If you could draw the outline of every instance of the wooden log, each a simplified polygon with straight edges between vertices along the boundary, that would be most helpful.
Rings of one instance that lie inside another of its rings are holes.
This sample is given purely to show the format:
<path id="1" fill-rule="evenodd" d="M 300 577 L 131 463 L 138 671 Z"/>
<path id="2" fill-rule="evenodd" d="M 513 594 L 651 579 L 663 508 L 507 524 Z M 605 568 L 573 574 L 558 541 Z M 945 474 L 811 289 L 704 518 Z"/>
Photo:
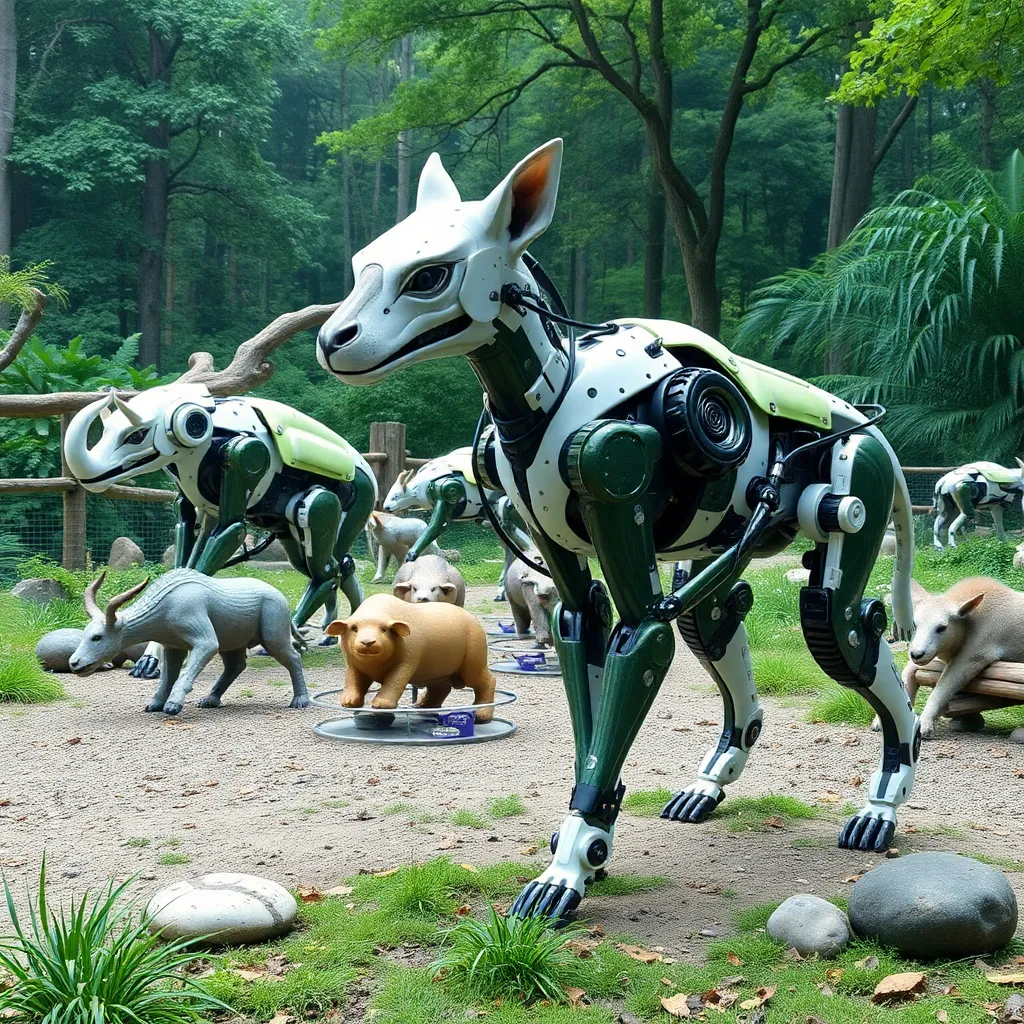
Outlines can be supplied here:
<path id="1" fill-rule="evenodd" d="M 405 462 L 407 467 L 418 468 L 433 460 L 429 459 L 406 457 Z"/>
<path id="2" fill-rule="evenodd" d="M 961 689 L 959 693 L 999 698 L 1015 703 L 1024 703 L 1024 666 L 1019 666 L 1022 677 L 1021 681 L 1011 681 L 1004 679 L 989 677 L 986 671 L 974 679 Z M 933 687 L 940 677 L 940 671 L 918 668 L 914 676 L 915 680 L 920 686 Z"/>
<path id="3" fill-rule="evenodd" d="M 904 474 L 938 474 L 943 475 L 958 467 L 949 466 L 947 467 L 902 467 Z"/>
<path id="4" fill-rule="evenodd" d="M 361 453 L 364 459 L 372 465 L 385 462 L 387 458 L 386 453 L 380 452 L 369 452 L 365 453 Z"/>
<path id="5" fill-rule="evenodd" d="M 1024 663 L 998 661 L 990 664 L 978 674 L 977 678 L 984 679 L 1000 680 L 1013 683 L 1024 683 Z M 945 666 L 941 660 L 935 659 L 926 666 L 918 668 L 917 673 L 925 672 L 934 674 L 936 679 Z"/>
<path id="6" fill-rule="evenodd" d="M 155 488 L 138 487 L 121 485 L 112 485 L 102 494 L 107 497 L 118 500 L 129 500 L 154 503 L 163 502 L 172 502 L 178 497 L 178 491 Z"/>
<path id="7" fill-rule="evenodd" d="M 385 460 L 373 463 L 378 486 L 378 507 L 381 507 L 384 499 L 400 473 L 406 469 L 405 424 L 391 421 L 370 423 L 370 449 L 374 452 L 384 452 Z"/>
<path id="8" fill-rule="evenodd" d="M 912 505 L 912 514 L 917 515 L 921 515 L 928 514 L 933 511 L 933 505 Z"/>
<path id="9" fill-rule="evenodd" d="M 15 493 L 30 494 L 59 493 L 76 489 L 78 485 L 75 479 L 67 477 L 55 477 L 53 478 L 14 478 L 0 479 L 0 493 Z"/>
<path id="10" fill-rule="evenodd" d="M 74 487 L 63 492 L 63 518 L 62 563 L 65 569 L 76 570 L 85 568 L 86 540 L 86 491 L 75 482 Z M 65 477 L 71 478 L 72 474 L 64 456 L 64 437 L 73 414 L 66 412 L 61 415 L 60 424 L 60 441 L 62 472 Z"/>

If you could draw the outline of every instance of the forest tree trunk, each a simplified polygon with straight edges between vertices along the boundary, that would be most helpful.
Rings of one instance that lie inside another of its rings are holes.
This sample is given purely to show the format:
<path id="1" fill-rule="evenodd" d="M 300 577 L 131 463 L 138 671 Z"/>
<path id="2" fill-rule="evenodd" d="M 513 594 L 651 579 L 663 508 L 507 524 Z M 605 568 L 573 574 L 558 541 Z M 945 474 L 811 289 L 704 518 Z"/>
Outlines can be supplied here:
<path id="1" fill-rule="evenodd" d="M 650 318 L 660 318 L 662 309 L 662 294 L 664 274 L 665 230 L 666 207 L 664 191 L 656 174 L 650 175 L 647 210 L 647 228 L 644 257 L 643 316 Z"/>
<path id="2" fill-rule="evenodd" d="M 346 151 L 341 158 L 341 184 L 343 243 L 343 288 L 346 295 L 352 290 L 354 283 L 352 264 L 353 249 L 351 203 L 351 158 Z M 349 128 L 349 110 L 347 76 L 347 65 L 343 64 L 340 71 L 339 92 L 340 114 L 342 130 Z"/>
<path id="3" fill-rule="evenodd" d="M 407 129 L 399 132 L 397 147 L 397 200 L 396 223 L 406 218 L 410 211 L 411 145 L 411 132 Z M 408 82 L 412 76 L 413 38 L 411 34 L 402 38 L 400 43 L 399 68 L 401 82 Z"/>
<path id="4" fill-rule="evenodd" d="M 150 148 L 162 154 L 145 160 L 142 202 L 142 220 L 143 234 L 140 250 L 138 294 L 140 342 L 139 351 L 139 365 L 160 367 L 161 299 L 163 268 L 163 255 L 168 219 L 168 188 L 169 184 L 168 153 L 170 137 L 169 120 L 165 117 L 145 131 L 145 141 Z M 169 72 L 164 45 L 155 28 L 150 26 L 150 53 L 149 82 L 151 86 L 169 81 Z"/>
<path id="5" fill-rule="evenodd" d="M 721 326 L 721 298 L 717 286 L 715 253 L 708 254 L 703 246 L 686 246 L 683 250 L 683 262 L 691 309 L 690 322 L 692 326 L 714 338 L 719 338 Z"/>
<path id="6" fill-rule="evenodd" d="M 838 109 L 835 139 L 834 171 L 832 184 L 827 245 L 828 250 L 836 249 L 843 242 L 870 207 L 874 170 L 875 142 L 877 123 L 877 107 L 855 107 L 841 103 Z"/>
<path id="7" fill-rule="evenodd" d="M 13 175 L 7 160 L 12 148 L 15 110 L 17 43 L 14 0 L 0 0 L 0 255 L 9 255 L 11 251 L 11 242 Z M 0 328 L 6 328 L 6 311 L 0 322 Z"/>
<path id="8" fill-rule="evenodd" d="M 992 129 L 995 116 L 995 92 L 994 83 L 989 79 L 982 79 L 978 84 L 981 110 L 980 125 L 980 165 L 983 170 L 990 171 L 994 169 L 994 163 L 992 139 Z"/>

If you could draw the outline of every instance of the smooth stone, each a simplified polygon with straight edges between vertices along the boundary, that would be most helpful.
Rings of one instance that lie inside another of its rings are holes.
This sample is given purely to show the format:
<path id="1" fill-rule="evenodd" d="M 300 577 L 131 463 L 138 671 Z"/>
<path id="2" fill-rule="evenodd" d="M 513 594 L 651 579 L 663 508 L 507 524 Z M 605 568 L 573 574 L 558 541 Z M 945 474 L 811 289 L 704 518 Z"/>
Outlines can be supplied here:
<path id="1" fill-rule="evenodd" d="M 856 935 L 873 938 L 907 956 L 923 959 L 977 956 L 1002 948 L 1014 937 L 1018 918 L 1017 902 L 1009 883 L 998 869 L 961 855 L 941 851 L 913 854 L 880 864 L 852 886 L 847 913 Z"/>
<path id="2" fill-rule="evenodd" d="M 281 541 L 275 538 L 268 547 L 252 558 L 251 561 L 262 562 L 283 562 L 287 563 L 288 559 L 287 553 Z M 250 535 L 246 537 L 246 545 L 251 549 L 255 546 L 257 542 L 255 538 Z"/>
<path id="3" fill-rule="evenodd" d="M 233 945 L 259 942 L 290 931 L 297 915 L 297 903 L 291 893 L 277 882 L 243 873 L 215 873 L 193 880 L 184 880 L 162 888 L 153 896 L 146 908 L 150 930 L 166 939 L 203 939 L 206 945 Z"/>
<path id="4" fill-rule="evenodd" d="M 62 628 L 45 633 L 36 644 L 35 653 L 42 667 L 49 672 L 66 673 L 70 672 L 69 660 L 84 636 L 82 629 L 72 628 Z"/>
<path id="5" fill-rule="evenodd" d="M 896 535 L 892 532 L 886 532 L 883 538 L 880 550 L 882 554 L 886 555 L 891 557 L 895 555 L 897 547 Z"/>
<path id="6" fill-rule="evenodd" d="M 824 958 L 834 958 L 845 948 L 850 939 L 850 929 L 847 917 L 839 908 L 821 897 L 810 894 L 795 894 L 784 901 L 770 916 L 767 923 L 767 931 L 770 936 L 790 948 L 795 948 L 803 956 L 818 955 Z"/>
<path id="7" fill-rule="evenodd" d="M 39 604 L 48 604 L 51 600 L 65 599 L 69 597 L 68 592 L 62 583 L 56 580 L 48 578 L 36 578 L 21 581 L 12 588 L 11 593 L 16 597 Z"/>
<path id="8" fill-rule="evenodd" d="M 166 548 L 161 557 L 161 564 L 166 567 L 173 567 L 175 561 L 176 549 L 174 544 L 172 544 Z"/>
<path id="9" fill-rule="evenodd" d="M 1013 568 L 1017 569 L 1024 568 L 1024 542 L 1015 549 L 1012 562 Z"/>
<path id="10" fill-rule="evenodd" d="M 1024 727 L 1018 727 L 1009 734 L 1008 741 L 1017 744 L 1024 744 Z"/>
<path id="11" fill-rule="evenodd" d="M 133 565 L 141 565 L 145 563 L 145 557 L 144 553 L 137 543 L 127 537 L 122 536 L 115 539 L 111 546 L 107 562 L 109 568 L 117 570 L 128 568 Z"/>
<path id="12" fill-rule="evenodd" d="M 800 585 L 806 585 L 810 577 L 810 570 L 800 567 L 795 567 L 786 572 L 786 578 L 789 582 Z"/>

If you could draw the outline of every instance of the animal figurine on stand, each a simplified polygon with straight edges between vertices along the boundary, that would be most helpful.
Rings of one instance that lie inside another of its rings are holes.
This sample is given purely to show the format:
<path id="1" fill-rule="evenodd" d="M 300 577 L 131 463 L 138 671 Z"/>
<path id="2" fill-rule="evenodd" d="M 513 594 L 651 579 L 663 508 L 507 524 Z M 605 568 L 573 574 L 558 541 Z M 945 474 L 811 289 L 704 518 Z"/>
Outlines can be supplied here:
<path id="1" fill-rule="evenodd" d="M 801 532 L 815 543 L 804 559 L 811 576 L 800 597 L 801 622 L 810 651 L 829 676 L 863 696 L 882 718 L 882 755 L 863 806 L 840 830 L 840 846 L 879 853 L 891 844 L 898 808 L 911 794 L 920 741 L 919 726 L 886 641 L 886 610 L 864 590 L 891 515 L 897 536 L 892 598 L 897 638 L 912 634 L 913 526 L 907 484 L 891 447 L 875 425 L 883 411 L 859 409 L 796 378 L 735 355 L 716 340 L 680 322 L 631 318 L 593 326 L 578 341 L 557 328 L 569 317 L 548 305 L 540 286 L 565 310 L 527 248 L 549 225 L 554 212 L 563 144 L 554 139 L 525 158 L 482 201 L 464 201 L 435 153 L 423 168 L 414 212 L 353 257 L 354 289 L 319 332 L 316 353 L 323 368 L 348 384 L 370 384 L 421 360 L 464 354 L 482 383 L 493 425 L 481 430 L 475 450 L 478 483 L 487 491 L 504 490 L 529 528 L 561 597 L 552 620 L 576 743 L 575 777 L 567 814 L 552 838 L 552 862 L 517 898 L 511 913 L 561 919 L 574 912 L 595 874 L 609 864 L 623 792 L 622 767 L 673 660 L 673 623 L 718 684 L 724 703 L 723 732 L 696 773 L 667 804 L 662 816 L 691 825 L 711 815 L 742 770 L 763 728 L 744 623 L 754 595 L 741 577 L 751 558 L 781 551 Z M 657 562 L 694 561 L 665 594 Z M 591 576 L 587 558 L 597 557 L 608 587 Z M 613 625 L 612 600 L 621 619 Z"/>
<path id="2" fill-rule="evenodd" d="M 404 601 L 415 603 L 441 601 L 465 607 L 466 585 L 462 574 L 439 555 L 424 555 L 413 562 L 407 562 L 401 566 L 396 574 L 392 589 L 395 596 Z"/>
<path id="3" fill-rule="evenodd" d="M 412 562 L 438 539 L 451 522 L 461 521 L 484 522 L 483 497 L 475 479 L 471 463 L 472 447 L 464 447 L 432 460 L 415 470 L 407 470 L 399 475 L 384 501 L 384 509 L 391 513 L 410 510 L 430 511 L 430 520 L 426 530 L 405 557 Z M 521 546 L 529 546 L 531 538 L 509 499 L 497 490 L 484 495 L 495 508 L 495 513 L 504 530 Z M 506 546 L 504 563 L 495 600 L 505 601 L 505 581 L 508 569 L 517 556 Z"/>
<path id="4" fill-rule="evenodd" d="M 903 678 L 912 703 L 920 686 L 915 677 L 918 669 L 938 659 L 942 662 L 941 673 L 921 713 L 921 731 L 923 739 L 931 739 L 935 734 L 937 720 L 947 709 L 951 700 L 969 683 L 995 661 L 1024 662 L 1024 595 L 989 577 L 971 577 L 958 582 L 943 594 L 932 594 L 913 581 L 913 598 L 917 629 L 908 650 L 909 658 Z M 985 726 L 983 717 L 979 713 L 960 720 L 961 727 L 975 729 Z M 872 727 L 877 730 L 882 725 L 876 720 Z"/>
<path id="5" fill-rule="evenodd" d="M 494 702 L 495 679 L 488 667 L 486 635 L 477 619 L 462 608 L 446 602 L 407 603 L 392 595 L 376 594 L 366 599 L 348 620 L 332 622 L 326 629 L 330 635 L 341 636 L 346 665 L 346 678 L 340 702 L 343 707 L 362 708 L 370 686 L 376 681 L 381 685 L 370 706 L 377 709 L 394 709 L 409 685 L 426 690 L 417 702 L 417 707 L 440 708 L 452 689 L 465 687 L 473 690 L 475 704 Z M 476 712 L 476 722 L 482 724 L 492 721 L 493 708 L 483 708 Z"/>
<path id="6" fill-rule="evenodd" d="M 178 487 L 174 566 L 212 575 L 225 567 L 245 560 L 279 539 L 292 565 L 310 580 L 293 616 L 301 627 L 318 608 L 325 607 L 325 625 L 337 617 L 337 590 L 340 586 L 354 609 L 363 597 L 349 550 L 377 500 L 376 480 L 368 464 L 348 442 L 315 420 L 281 403 L 250 397 L 213 398 L 203 384 L 175 383 L 141 392 L 126 403 L 113 393 L 83 408 L 70 422 L 64 444 L 66 462 L 82 486 L 95 493 L 144 473 L 165 469 Z M 151 678 L 159 673 L 159 650 L 154 646 L 133 668 L 132 675 Z M 262 546 L 235 554 L 251 526 L 269 533 Z M 103 432 L 93 447 L 88 444 L 89 430 L 98 419 Z"/>
<path id="7" fill-rule="evenodd" d="M 1024 462 L 1017 458 L 1018 468 L 1008 469 L 992 462 L 978 461 L 957 468 L 939 478 L 934 487 L 934 502 L 935 518 L 933 528 L 934 547 L 940 551 L 957 545 L 957 535 L 968 520 L 975 517 L 977 511 L 984 510 L 992 516 L 998 541 L 1005 542 L 1007 538 L 1003 520 L 1004 512 L 1010 509 L 1015 502 L 1024 502 Z"/>
<path id="8" fill-rule="evenodd" d="M 506 591 L 517 633 L 522 634 L 533 632 L 537 649 L 553 646 L 551 618 L 558 600 L 557 590 L 551 577 L 537 570 L 536 563 L 544 561 L 537 550 L 524 551 L 532 565 L 519 559 L 514 562 L 508 573 L 506 581 Z"/>
<path id="9" fill-rule="evenodd" d="M 102 574 L 85 590 L 84 603 L 90 618 L 82 640 L 70 660 L 71 670 L 86 675 L 130 645 L 145 641 L 161 644 L 164 654 L 158 689 L 146 711 L 177 715 L 202 670 L 218 652 L 225 668 L 208 695 L 198 701 L 201 708 L 219 708 L 226 689 L 246 669 L 247 649 L 260 644 L 289 672 L 293 690 L 292 709 L 310 705 L 300 657 L 293 643 L 303 641 L 291 619 L 287 600 L 276 588 L 259 580 L 244 577 L 215 579 L 191 569 L 175 569 L 150 584 L 148 580 L 110 599 L 102 610 L 96 600 L 106 574 Z M 144 591 L 143 597 L 118 615 L 123 605 Z"/>
<path id="10" fill-rule="evenodd" d="M 375 510 L 370 512 L 366 527 L 366 532 L 368 547 L 372 555 L 376 546 L 377 571 L 371 582 L 383 582 L 389 562 L 393 558 L 399 567 L 403 564 L 409 551 L 427 528 L 427 524 L 422 520 L 412 517 L 407 518 Z M 439 555 L 441 550 L 432 542 L 424 549 L 428 554 Z"/>

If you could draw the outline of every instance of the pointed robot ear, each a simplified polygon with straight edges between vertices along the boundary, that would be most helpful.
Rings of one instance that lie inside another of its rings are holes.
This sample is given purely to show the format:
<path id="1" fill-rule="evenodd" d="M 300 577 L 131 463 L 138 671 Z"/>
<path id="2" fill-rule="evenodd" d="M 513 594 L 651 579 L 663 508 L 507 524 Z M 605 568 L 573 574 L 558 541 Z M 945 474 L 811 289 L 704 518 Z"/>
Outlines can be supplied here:
<path id="1" fill-rule="evenodd" d="M 461 202 L 461 197 L 453 180 L 443 166 L 439 155 L 435 152 L 429 156 L 420 175 L 417 192 L 416 210 L 420 210 L 432 205 L 454 205 Z"/>
<path id="2" fill-rule="evenodd" d="M 550 224 L 554 213 L 560 174 L 563 141 L 558 137 L 540 147 L 521 161 L 481 204 L 484 221 L 490 237 L 502 242 L 507 234 L 509 238 L 508 261 L 512 264 Z"/>

